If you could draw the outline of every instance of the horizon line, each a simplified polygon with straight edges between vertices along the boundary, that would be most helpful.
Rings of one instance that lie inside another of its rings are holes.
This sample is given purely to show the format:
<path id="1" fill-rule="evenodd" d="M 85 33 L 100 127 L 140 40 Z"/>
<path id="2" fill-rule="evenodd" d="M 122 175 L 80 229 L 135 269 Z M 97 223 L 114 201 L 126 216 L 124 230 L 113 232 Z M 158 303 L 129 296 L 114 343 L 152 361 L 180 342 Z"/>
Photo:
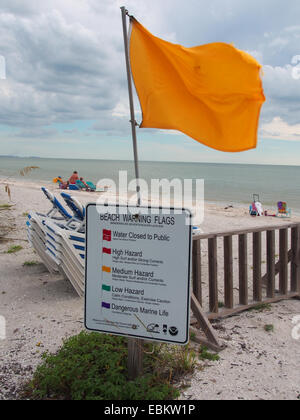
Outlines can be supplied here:
<path id="1" fill-rule="evenodd" d="M 276 166 L 299 167 L 300 165 L 295 164 L 263 163 L 247 163 L 243 162 L 239 163 L 235 162 L 214 162 L 192 161 L 175 161 L 169 160 L 171 161 L 159 160 L 148 160 L 140 159 L 139 162 L 146 162 L 144 163 L 150 162 L 173 163 L 196 164 L 201 164 L 224 165 L 238 165 L 261 166 Z M 69 161 L 74 160 L 83 161 L 81 160 L 88 161 L 104 161 L 119 162 L 117 161 L 124 162 L 130 162 L 134 163 L 134 159 L 113 159 L 109 158 L 105 159 L 85 158 L 72 158 L 52 157 L 30 156 L 5 155 L 4 155 L 0 155 L 0 158 L 5 158 L 28 159 L 40 159 L 63 160 L 67 160 Z"/>

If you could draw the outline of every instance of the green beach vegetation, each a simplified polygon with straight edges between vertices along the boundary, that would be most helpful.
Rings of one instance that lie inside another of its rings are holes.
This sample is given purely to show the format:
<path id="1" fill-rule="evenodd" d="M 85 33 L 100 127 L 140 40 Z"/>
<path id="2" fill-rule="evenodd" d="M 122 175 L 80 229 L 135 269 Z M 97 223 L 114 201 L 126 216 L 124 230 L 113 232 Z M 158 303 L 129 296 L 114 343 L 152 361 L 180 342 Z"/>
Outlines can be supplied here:
<path id="1" fill-rule="evenodd" d="M 37 369 L 31 382 L 26 385 L 23 397 L 27 399 L 46 400 L 52 399 L 67 400 L 165 400 L 177 398 L 181 393 L 175 383 L 183 376 L 193 372 L 197 364 L 196 354 L 190 347 L 170 346 L 163 344 L 158 345 L 148 343 L 144 344 L 144 375 L 132 381 L 128 380 L 127 364 L 128 352 L 126 339 L 109 335 L 94 333 L 81 332 L 80 334 L 66 340 L 60 350 L 55 354 L 43 354 L 43 362 Z"/>
<path id="2" fill-rule="evenodd" d="M 39 262 L 37 261 L 25 261 L 23 264 L 23 266 L 28 267 L 35 266 L 39 264 Z"/>
<path id="3" fill-rule="evenodd" d="M 11 254 L 16 253 L 22 250 L 23 248 L 22 246 L 18 245 L 13 245 L 15 246 L 11 246 L 7 251 L 7 254 Z"/>

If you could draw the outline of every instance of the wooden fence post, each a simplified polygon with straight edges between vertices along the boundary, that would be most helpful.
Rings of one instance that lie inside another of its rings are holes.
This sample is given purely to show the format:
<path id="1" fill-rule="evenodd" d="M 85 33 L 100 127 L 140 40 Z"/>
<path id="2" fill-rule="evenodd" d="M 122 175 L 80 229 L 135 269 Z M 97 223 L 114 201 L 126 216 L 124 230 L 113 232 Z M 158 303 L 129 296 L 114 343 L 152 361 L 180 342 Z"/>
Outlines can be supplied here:
<path id="1" fill-rule="evenodd" d="M 234 306 L 233 285 L 233 253 L 232 240 L 232 236 L 225 236 L 224 239 L 224 270 L 225 292 L 225 307 L 231 310 Z"/>
<path id="2" fill-rule="evenodd" d="M 247 234 L 242 234 L 240 235 L 239 236 L 239 292 L 240 304 L 243 305 L 248 305 L 248 255 L 247 248 L 248 250 L 247 241 Z"/>
<path id="3" fill-rule="evenodd" d="M 271 231 L 267 231 L 267 297 L 270 298 L 274 298 L 275 296 L 275 231 L 273 230 Z"/>
<path id="4" fill-rule="evenodd" d="M 280 251 L 280 264 L 279 283 L 279 287 L 280 293 L 285 296 L 288 292 L 288 230 L 286 229 L 280 229 L 280 245 L 279 243 Z"/>
<path id="5" fill-rule="evenodd" d="M 193 292 L 201 306 L 202 304 L 202 293 L 201 272 L 201 243 L 200 239 L 198 240 L 193 241 L 193 261 L 192 265 L 193 269 Z"/>
<path id="6" fill-rule="evenodd" d="M 262 259 L 262 243 L 261 236 L 262 238 L 261 232 L 256 232 L 254 233 L 253 234 L 253 300 L 256 301 L 261 302 L 262 300 L 262 271 L 261 267 Z"/>
<path id="7" fill-rule="evenodd" d="M 218 313 L 218 287 L 217 264 L 217 238 L 215 237 L 209 239 L 208 242 L 209 265 L 209 300 L 210 312 Z"/>
<path id="8" fill-rule="evenodd" d="M 291 274 L 291 292 L 295 292 L 300 294 L 300 225 L 292 229 L 292 253 Z"/>

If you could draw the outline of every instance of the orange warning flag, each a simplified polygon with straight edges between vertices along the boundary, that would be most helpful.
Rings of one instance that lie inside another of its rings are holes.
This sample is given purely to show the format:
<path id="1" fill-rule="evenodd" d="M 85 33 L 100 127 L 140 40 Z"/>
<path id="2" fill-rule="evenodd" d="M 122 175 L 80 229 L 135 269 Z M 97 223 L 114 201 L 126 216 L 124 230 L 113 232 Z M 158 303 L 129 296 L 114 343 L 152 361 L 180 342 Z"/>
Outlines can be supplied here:
<path id="1" fill-rule="evenodd" d="M 102 271 L 107 273 L 111 273 L 111 268 L 110 267 L 102 266 Z"/>
<path id="2" fill-rule="evenodd" d="M 130 40 L 130 57 L 132 73 L 139 98 L 143 115 L 141 127 L 179 130 L 201 143 L 218 150 L 230 152 L 237 152 L 255 148 L 257 143 L 257 135 L 260 111 L 265 99 L 260 75 L 261 65 L 250 55 L 228 44 L 222 43 L 215 43 L 189 48 L 167 42 L 154 36 L 143 27 L 139 22 L 132 18 L 132 28 Z"/>

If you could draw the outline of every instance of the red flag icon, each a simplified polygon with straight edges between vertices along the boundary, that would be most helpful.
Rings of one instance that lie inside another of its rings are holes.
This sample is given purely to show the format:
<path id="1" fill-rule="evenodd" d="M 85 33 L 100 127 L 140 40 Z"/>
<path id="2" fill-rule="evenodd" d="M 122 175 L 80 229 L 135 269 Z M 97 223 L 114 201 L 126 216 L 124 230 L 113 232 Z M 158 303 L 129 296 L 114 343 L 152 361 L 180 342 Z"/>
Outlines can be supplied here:
<path id="1" fill-rule="evenodd" d="M 108 248 L 103 247 L 103 253 L 106 254 L 111 255 L 111 250 L 112 249 Z"/>
<path id="2" fill-rule="evenodd" d="M 103 229 L 103 239 L 104 241 L 108 241 L 110 242 L 112 240 L 111 235 L 111 230 L 109 230 Z"/>

